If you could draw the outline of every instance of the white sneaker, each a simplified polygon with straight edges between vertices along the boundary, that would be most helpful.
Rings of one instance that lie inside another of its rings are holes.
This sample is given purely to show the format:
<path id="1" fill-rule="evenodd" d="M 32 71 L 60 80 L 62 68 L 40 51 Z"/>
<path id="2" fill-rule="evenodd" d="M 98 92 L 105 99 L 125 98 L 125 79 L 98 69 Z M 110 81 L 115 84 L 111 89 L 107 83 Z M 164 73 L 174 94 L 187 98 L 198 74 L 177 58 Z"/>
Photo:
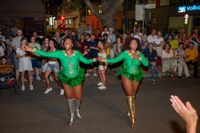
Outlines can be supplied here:
<path id="1" fill-rule="evenodd" d="M 88 73 L 86 73 L 85 76 L 86 77 L 90 76 L 90 74 Z"/>
<path id="2" fill-rule="evenodd" d="M 103 90 L 107 89 L 105 88 L 107 87 L 103 85 L 103 86 L 98 87 L 98 89 Z"/>
<path id="3" fill-rule="evenodd" d="M 30 89 L 31 91 L 34 90 L 33 85 L 30 85 Z"/>
<path id="4" fill-rule="evenodd" d="M 60 95 L 64 95 L 64 89 L 61 89 L 60 91 Z"/>
<path id="5" fill-rule="evenodd" d="M 47 88 L 45 92 L 44 93 L 44 94 L 48 94 L 49 92 L 53 90 L 53 88 Z"/>
<path id="6" fill-rule="evenodd" d="M 38 76 L 37 75 L 36 80 L 40 81 L 42 79 Z"/>
<path id="7" fill-rule="evenodd" d="M 93 73 L 93 76 L 95 77 L 99 76 L 95 73 Z"/>
<path id="8" fill-rule="evenodd" d="M 21 91 L 25 91 L 25 86 L 23 84 L 21 87 Z"/>
<path id="9" fill-rule="evenodd" d="M 100 82 L 96 84 L 99 86 L 103 86 L 103 84 L 104 83 Z"/>

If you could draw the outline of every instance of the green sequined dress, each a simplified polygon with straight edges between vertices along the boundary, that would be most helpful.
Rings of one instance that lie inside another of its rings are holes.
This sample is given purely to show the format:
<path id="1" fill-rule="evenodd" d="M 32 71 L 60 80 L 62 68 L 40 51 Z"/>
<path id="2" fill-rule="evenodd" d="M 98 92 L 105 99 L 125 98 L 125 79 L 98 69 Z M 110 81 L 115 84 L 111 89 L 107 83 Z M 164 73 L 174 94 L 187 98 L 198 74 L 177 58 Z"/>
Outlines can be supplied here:
<path id="1" fill-rule="evenodd" d="M 148 61 L 145 57 L 141 52 L 138 52 L 138 54 L 141 58 L 141 60 L 137 59 L 133 57 L 132 56 L 129 52 L 130 51 L 125 51 L 120 54 L 120 55 L 115 58 L 111 59 L 107 59 L 106 62 L 109 63 L 116 63 L 122 61 L 123 61 L 122 66 L 121 64 L 120 68 L 118 72 L 118 75 L 122 75 L 131 80 L 135 80 L 138 81 L 142 79 L 143 77 L 143 73 L 142 69 L 141 64 L 145 66 L 148 66 Z"/>
<path id="2" fill-rule="evenodd" d="M 81 62 L 85 64 L 89 64 L 94 62 L 94 60 L 92 59 L 87 59 L 78 51 L 74 51 L 73 55 L 67 55 L 64 50 L 58 50 L 54 52 L 45 52 L 40 50 L 36 50 L 35 53 L 41 56 L 46 57 L 56 58 L 60 60 L 62 67 L 60 71 L 58 73 L 58 77 L 62 84 L 67 84 L 73 87 L 78 85 L 82 84 L 82 83 L 84 79 L 85 70 L 84 69 L 80 67 L 79 62 Z"/>

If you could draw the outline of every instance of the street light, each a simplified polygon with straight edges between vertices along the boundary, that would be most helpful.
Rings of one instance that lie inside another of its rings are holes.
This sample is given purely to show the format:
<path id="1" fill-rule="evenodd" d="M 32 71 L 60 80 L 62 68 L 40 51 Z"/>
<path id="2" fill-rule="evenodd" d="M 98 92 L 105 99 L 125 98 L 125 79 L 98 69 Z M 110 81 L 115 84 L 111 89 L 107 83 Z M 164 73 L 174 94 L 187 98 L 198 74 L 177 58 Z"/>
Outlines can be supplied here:
<path id="1" fill-rule="evenodd" d="M 189 16 L 190 15 L 186 14 L 184 16 L 184 22 L 185 26 L 186 34 L 188 34 L 188 22 Z"/>
<path id="2" fill-rule="evenodd" d="M 184 17 L 185 19 L 184 23 L 187 24 L 188 24 L 189 15 L 187 14 L 186 13 Z"/>

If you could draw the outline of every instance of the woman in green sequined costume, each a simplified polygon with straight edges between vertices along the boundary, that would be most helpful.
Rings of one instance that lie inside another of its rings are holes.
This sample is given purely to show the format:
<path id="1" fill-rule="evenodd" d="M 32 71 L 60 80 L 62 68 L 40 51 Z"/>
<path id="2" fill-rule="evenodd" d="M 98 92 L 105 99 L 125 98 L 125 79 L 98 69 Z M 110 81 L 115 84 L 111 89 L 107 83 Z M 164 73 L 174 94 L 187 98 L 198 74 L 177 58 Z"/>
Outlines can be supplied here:
<path id="1" fill-rule="evenodd" d="M 125 47 L 128 47 L 117 57 L 112 59 L 108 59 L 104 61 L 107 63 L 115 63 L 123 61 L 122 65 L 120 67 L 118 74 L 121 75 L 122 83 L 124 89 L 127 97 L 128 103 L 129 108 L 128 115 L 131 121 L 131 126 L 134 127 L 135 123 L 135 98 L 136 92 L 137 92 L 141 81 L 143 77 L 143 74 L 141 64 L 145 66 L 148 66 L 148 61 L 141 52 L 138 51 L 139 40 L 135 38 L 131 38 L 129 42 Z"/>
<path id="2" fill-rule="evenodd" d="M 89 64 L 94 62 L 97 60 L 95 59 L 86 59 L 80 52 L 73 49 L 73 40 L 69 37 L 68 37 L 64 39 L 64 50 L 58 50 L 54 52 L 46 52 L 39 50 L 33 49 L 29 47 L 26 48 L 27 51 L 33 52 L 41 56 L 45 57 L 56 58 L 60 60 L 62 67 L 62 68 L 58 73 L 58 77 L 62 84 L 64 89 L 70 113 L 70 119 L 69 126 L 71 126 L 73 124 L 75 112 L 78 118 L 81 118 L 81 116 L 79 112 L 79 107 L 81 102 L 82 96 L 82 83 L 84 79 L 84 75 L 85 73 L 84 69 L 80 67 L 79 62 L 81 62 L 85 64 Z"/>

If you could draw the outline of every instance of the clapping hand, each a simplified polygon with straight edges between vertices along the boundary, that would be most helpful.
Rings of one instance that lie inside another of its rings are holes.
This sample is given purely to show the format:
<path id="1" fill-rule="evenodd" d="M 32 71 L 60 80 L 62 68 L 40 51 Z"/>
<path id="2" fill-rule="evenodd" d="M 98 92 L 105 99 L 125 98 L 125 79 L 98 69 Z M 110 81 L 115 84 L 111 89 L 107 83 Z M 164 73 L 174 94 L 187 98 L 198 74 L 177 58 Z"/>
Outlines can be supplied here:
<path id="1" fill-rule="evenodd" d="M 185 105 L 178 96 L 174 96 L 172 95 L 170 99 L 170 100 L 172 104 L 172 106 L 174 109 L 178 114 L 185 122 L 187 126 L 187 128 L 190 128 L 187 130 L 191 130 L 189 131 L 193 130 L 194 131 L 197 125 L 198 116 L 196 111 L 193 107 L 190 102 L 186 102 Z"/>

